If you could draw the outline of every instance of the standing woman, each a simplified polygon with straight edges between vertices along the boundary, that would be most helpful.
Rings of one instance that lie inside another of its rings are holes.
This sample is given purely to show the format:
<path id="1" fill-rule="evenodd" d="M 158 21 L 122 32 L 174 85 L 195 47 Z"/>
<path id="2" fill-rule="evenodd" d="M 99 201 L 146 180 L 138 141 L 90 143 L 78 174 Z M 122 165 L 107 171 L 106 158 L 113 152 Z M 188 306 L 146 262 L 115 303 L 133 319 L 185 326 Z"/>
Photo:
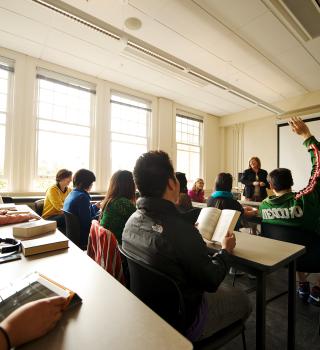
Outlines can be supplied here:
<path id="1" fill-rule="evenodd" d="M 203 187 L 204 189 L 204 183 L 203 179 L 199 178 L 198 178 L 194 184 L 191 190 L 188 191 L 188 194 L 192 201 L 195 202 L 204 203 L 205 201 Z"/>
<path id="2" fill-rule="evenodd" d="M 240 181 L 245 185 L 244 191 L 244 195 L 247 200 L 253 201 L 260 202 L 267 197 L 267 193 L 266 188 L 270 188 L 267 178 L 268 174 L 266 170 L 261 169 L 261 160 L 257 157 L 252 157 L 249 162 L 249 168 L 245 170 L 241 177 Z"/>
<path id="3" fill-rule="evenodd" d="M 62 209 L 66 198 L 71 191 L 72 190 L 68 187 L 72 179 L 72 172 L 66 169 L 62 169 L 57 172 L 56 177 L 56 184 L 51 186 L 46 192 L 43 211 L 42 216 L 45 219 L 55 221 L 57 222 L 57 227 L 63 232 L 65 232 L 65 221 Z"/>
<path id="4" fill-rule="evenodd" d="M 119 170 L 112 175 L 107 193 L 102 203 L 101 217 L 100 224 L 104 227 L 112 232 L 116 237 L 119 244 L 122 244 L 122 233 L 125 225 L 130 216 L 136 211 L 135 201 L 135 186 L 132 173 L 129 171 L 123 170 Z"/>

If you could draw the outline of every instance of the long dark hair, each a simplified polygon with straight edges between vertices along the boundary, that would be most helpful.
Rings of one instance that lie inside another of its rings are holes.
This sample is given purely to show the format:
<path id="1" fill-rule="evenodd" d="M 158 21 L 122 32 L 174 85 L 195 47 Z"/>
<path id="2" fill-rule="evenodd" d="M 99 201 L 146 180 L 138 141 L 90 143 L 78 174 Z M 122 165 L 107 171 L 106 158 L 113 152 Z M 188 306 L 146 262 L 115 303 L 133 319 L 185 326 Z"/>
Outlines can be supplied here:
<path id="1" fill-rule="evenodd" d="M 133 176 L 131 172 L 126 170 L 118 170 L 112 175 L 106 195 L 102 203 L 102 208 L 101 213 L 103 213 L 108 205 L 110 203 L 114 200 L 118 198 L 123 197 L 131 200 L 134 204 L 135 200 L 135 185 L 133 180 Z"/>

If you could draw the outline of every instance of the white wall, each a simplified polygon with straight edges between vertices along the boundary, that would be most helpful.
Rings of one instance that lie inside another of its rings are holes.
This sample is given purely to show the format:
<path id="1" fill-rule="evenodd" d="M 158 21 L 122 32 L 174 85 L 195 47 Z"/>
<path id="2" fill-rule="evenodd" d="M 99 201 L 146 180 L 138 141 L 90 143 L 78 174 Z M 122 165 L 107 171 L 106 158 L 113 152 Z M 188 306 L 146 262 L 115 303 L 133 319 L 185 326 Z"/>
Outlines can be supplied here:
<path id="1" fill-rule="evenodd" d="M 202 119 L 204 123 L 203 152 L 203 166 L 202 173 L 206 182 L 210 188 L 219 169 L 220 160 L 219 139 L 219 122 L 218 118 L 187 107 L 178 105 L 173 101 L 160 97 L 150 95 L 137 91 L 60 66 L 0 47 L 0 56 L 15 60 L 14 86 L 13 91 L 14 100 L 8 113 L 6 157 L 6 176 L 9 180 L 9 193 L 31 193 L 33 180 L 35 176 L 36 148 L 36 119 L 35 108 L 36 68 L 41 67 L 90 82 L 96 85 L 95 121 L 92 138 L 93 150 L 91 168 L 97 175 L 96 190 L 105 192 L 110 175 L 110 137 L 110 93 L 112 89 L 149 100 L 152 105 L 151 138 L 150 149 L 162 149 L 169 153 L 175 165 L 176 155 L 175 128 L 175 115 L 178 108 L 188 114 L 196 115 Z"/>
<path id="2" fill-rule="evenodd" d="M 221 168 L 231 173 L 235 177 L 237 173 L 248 167 L 248 161 L 251 156 L 258 156 L 261 160 L 262 164 L 262 168 L 266 169 L 268 172 L 277 167 L 277 133 L 276 116 L 256 107 L 255 109 L 245 111 L 221 118 L 219 125 L 223 131 L 224 143 L 225 146 L 222 157 L 224 161 Z M 274 104 L 285 111 L 289 111 L 319 104 L 320 98 L 320 91 L 318 91 L 293 98 Z M 238 185 L 235 181 L 234 185 Z"/>

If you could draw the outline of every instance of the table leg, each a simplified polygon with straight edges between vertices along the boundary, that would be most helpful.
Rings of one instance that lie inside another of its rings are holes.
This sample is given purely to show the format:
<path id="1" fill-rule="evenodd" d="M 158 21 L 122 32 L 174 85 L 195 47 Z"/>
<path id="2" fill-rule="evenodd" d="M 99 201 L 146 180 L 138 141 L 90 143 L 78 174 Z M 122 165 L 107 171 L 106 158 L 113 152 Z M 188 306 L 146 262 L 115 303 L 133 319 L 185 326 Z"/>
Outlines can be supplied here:
<path id="1" fill-rule="evenodd" d="M 265 350 L 265 343 L 266 335 L 265 337 L 266 329 L 266 275 L 262 272 L 257 275 L 257 280 L 256 303 L 256 350 Z"/>
<path id="2" fill-rule="evenodd" d="M 289 264 L 288 269 L 288 330 L 287 349 L 291 350 L 295 349 L 295 338 L 296 316 L 296 261 L 294 260 Z"/>

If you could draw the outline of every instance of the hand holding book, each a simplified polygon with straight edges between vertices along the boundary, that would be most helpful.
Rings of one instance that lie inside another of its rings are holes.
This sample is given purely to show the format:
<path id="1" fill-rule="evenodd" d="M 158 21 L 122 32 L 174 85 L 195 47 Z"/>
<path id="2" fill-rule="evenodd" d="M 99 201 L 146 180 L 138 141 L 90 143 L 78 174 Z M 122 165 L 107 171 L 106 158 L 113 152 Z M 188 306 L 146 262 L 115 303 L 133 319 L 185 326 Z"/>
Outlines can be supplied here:
<path id="1" fill-rule="evenodd" d="M 229 253 L 231 254 L 236 245 L 236 239 L 234 233 L 230 232 L 228 232 L 226 236 L 224 238 L 221 243 L 222 249 L 224 249 Z"/>

